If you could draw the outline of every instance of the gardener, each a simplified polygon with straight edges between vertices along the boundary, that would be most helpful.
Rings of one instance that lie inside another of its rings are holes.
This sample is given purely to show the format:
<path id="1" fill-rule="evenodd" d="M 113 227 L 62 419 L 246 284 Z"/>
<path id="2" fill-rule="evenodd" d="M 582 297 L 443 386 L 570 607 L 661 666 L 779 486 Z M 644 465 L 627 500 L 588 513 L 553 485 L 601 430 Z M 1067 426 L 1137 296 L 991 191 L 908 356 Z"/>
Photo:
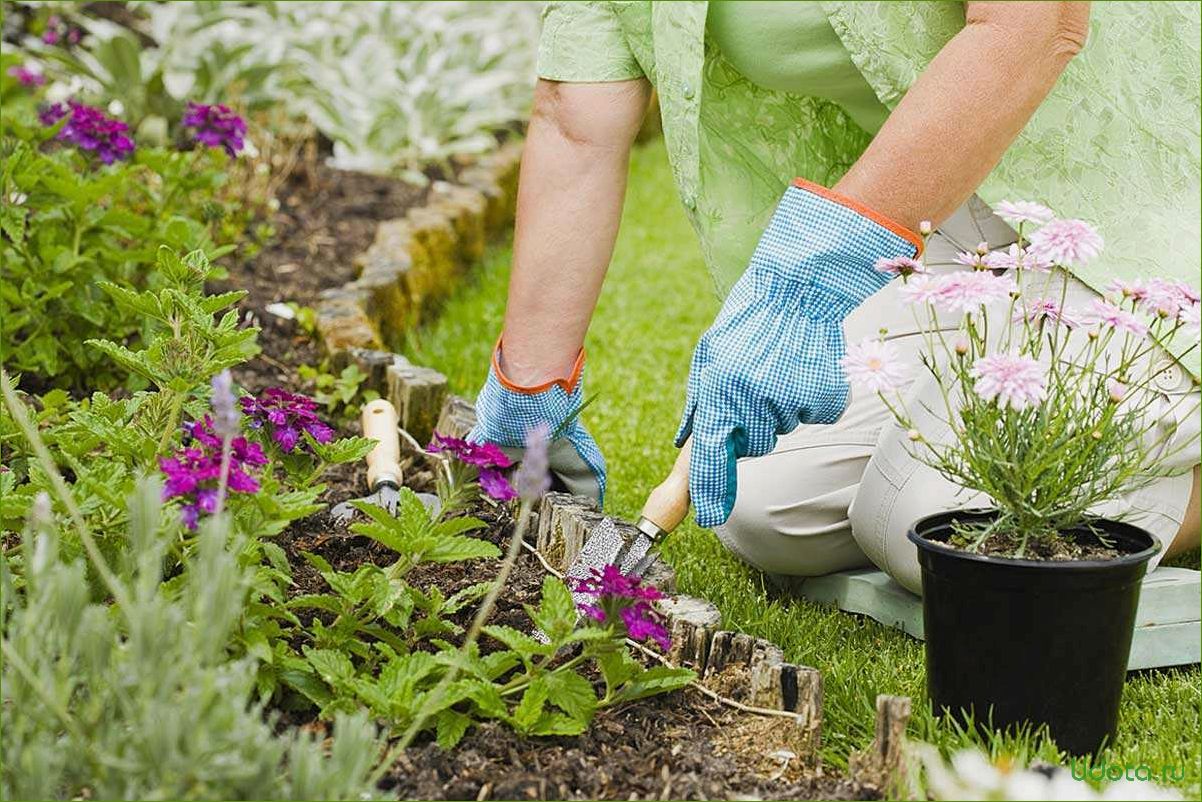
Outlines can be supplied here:
<path id="1" fill-rule="evenodd" d="M 933 221 L 926 262 L 937 270 L 972 269 L 955 261 L 956 253 L 1014 243 L 1016 232 L 981 199 L 1038 198 L 1055 209 L 1095 222 L 1106 239 L 1106 258 L 1074 271 L 1068 302 L 1092 298 L 1110 279 L 1160 275 L 1196 282 L 1199 262 L 1198 63 L 1195 4 L 1101 4 L 1092 13 L 1087 3 L 591 2 L 548 4 L 540 46 L 539 80 L 522 167 L 512 273 L 504 329 L 477 405 L 476 437 L 515 447 L 534 422 L 561 423 L 584 401 L 582 344 L 614 246 L 625 188 L 628 154 L 655 86 L 674 177 L 714 281 L 727 302 L 695 351 L 678 445 L 691 442 L 690 492 L 699 524 L 715 527 L 724 545 L 767 573 L 809 576 L 875 563 L 913 591 L 920 590 L 915 549 L 904 537 L 907 526 L 922 515 L 973 501 L 911 456 L 876 395 L 849 392 L 838 363 L 845 345 L 885 329 L 913 363 L 920 342 L 910 309 L 874 265 L 881 258 L 914 257 L 923 246 L 918 230 Z M 1166 353 L 1159 388 L 1182 471 L 1123 501 L 1137 522 L 1177 551 L 1199 543 L 1198 396 L 1189 375 Z M 603 496 L 606 470 L 600 449 L 577 419 L 552 444 L 552 467 L 571 490 Z M 673 306 L 690 298 L 663 298 L 665 326 Z M 631 387 L 631 396 L 660 388 Z"/>

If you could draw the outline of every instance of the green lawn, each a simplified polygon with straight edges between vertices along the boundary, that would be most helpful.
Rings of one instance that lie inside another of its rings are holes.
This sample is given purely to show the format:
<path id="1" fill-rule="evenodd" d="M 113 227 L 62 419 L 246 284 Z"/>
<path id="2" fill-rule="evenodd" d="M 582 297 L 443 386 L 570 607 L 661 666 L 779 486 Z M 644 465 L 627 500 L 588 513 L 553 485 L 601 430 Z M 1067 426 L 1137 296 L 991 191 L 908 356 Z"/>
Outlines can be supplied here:
<path id="1" fill-rule="evenodd" d="M 606 454 L 611 475 L 607 511 L 630 519 L 636 515 L 648 490 L 667 472 L 676 454 L 671 442 L 682 405 L 691 349 L 719 307 L 692 232 L 679 206 L 662 143 L 638 149 L 634 157 L 623 226 L 610 272 L 588 339 L 588 392 L 599 396 L 583 417 Z M 667 544 L 667 557 L 677 571 L 682 591 L 710 598 L 723 611 L 725 625 L 781 644 L 790 660 L 820 669 L 824 679 L 824 749 L 827 762 L 843 767 L 851 750 L 861 748 L 871 739 L 876 694 L 909 694 L 920 708 L 911 726 L 911 735 L 949 747 L 973 738 L 936 723 L 924 707 L 922 644 L 874 622 L 825 607 L 775 596 L 760 575 L 729 556 L 711 532 L 688 521 Z M 1114 761 L 1153 766 L 1186 764 L 1187 783 L 1196 790 L 1200 771 L 1199 669 L 1139 673 L 1128 682 Z M 433 325 L 414 336 L 406 348 L 413 359 L 447 373 L 454 392 L 473 396 L 486 374 L 490 348 L 501 325 L 510 250 L 496 249 Z M 1022 759 L 1058 760 L 1053 746 L 1043 740 L 1004 738 L 989 747 Z"/>

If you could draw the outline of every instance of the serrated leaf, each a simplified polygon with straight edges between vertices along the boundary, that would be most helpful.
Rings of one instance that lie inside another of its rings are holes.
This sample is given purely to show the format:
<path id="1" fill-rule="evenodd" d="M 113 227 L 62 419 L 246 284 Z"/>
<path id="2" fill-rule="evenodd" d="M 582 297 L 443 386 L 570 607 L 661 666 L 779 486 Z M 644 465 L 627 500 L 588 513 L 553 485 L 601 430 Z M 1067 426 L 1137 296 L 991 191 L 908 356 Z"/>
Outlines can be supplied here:
<path id="1" fill-rule="evenodd" d="M 529 733 L 543 715 L 544 708 L 548 698 L 548 688 L 542 676 L 536 676 L 524 692 L 522 698 L 512 713 L 511 720 L 515 728 L 524 733 Z"/>
<path id="2" fill-rule="evenodd" d="M 331 649 L 320 649 L 305 647 L 304 654 L 319 676 L 335 689 L 342 687 L 354 677 L 354 667 L 349 657 L 343 652 Z"/>
<path id="3" fill-rule="evenodd" d="M 422 556 L 423 561 L 438 563 L 443 563 L 463 561 L 475 559 L 498 558 L 502 554 L 497 546 L 485 540 L 460 536 L 441 538 L 432 543 Z"/>
<path id="4" fill-rule="evenodd" d="M 500 625 L 488 625 L 483 628 L 484 632 L 502 643 L 520 657 L 523 662 L 528 662 L 533 655 L 548 655 L 553 653 L 554 647 L 550 644 L 544 644 L 529 635 L 511 627 Z"/>
<path id="5" fill-rule="evenodd" d="M 578 617 L 575 603 L 565 584 L 558 577 L 548 576 L 543 581 L 542 595 L 539 607 L 532 615 L 534 622 L 547 636 L 554 643 L 560 643 L 568 637 L 575 628 Z"/>
<path id="6" fill-rule="evenodd" d="M 588 725 L 588 721 L 578 719 L 558 713 L 547 711 L 542 714 L 537 722 L 527 730 L 528 734 L 536 736 L 570 736 L 582 734 Z"/>
<path id="7" fill-rule="evenodd" d="M 571 670 L 561 670 L 544 675 L 548 689 L 548 700 L 574 720 L 586 724 L 592 719 L 597 703 L 597 698 L 593 686 L 586 678 Z"/>
<path id="8" fill-rule="evenodd" d="M 457 745 L 472 724 L 471 718 L 453 710 L 442 710 L 436 718 L 436 739 L 439 746 L 444 749 L 450 749 Z"/>
<path id="9" fill-rule="evenodd" d="M 655 666 L 635 674 L 621 689 L 615 698 L 621 701 L 629 701 L 669 692 L 685 687 L 696 678 L 696 673 L 689 669 L 664 666 Z"/>

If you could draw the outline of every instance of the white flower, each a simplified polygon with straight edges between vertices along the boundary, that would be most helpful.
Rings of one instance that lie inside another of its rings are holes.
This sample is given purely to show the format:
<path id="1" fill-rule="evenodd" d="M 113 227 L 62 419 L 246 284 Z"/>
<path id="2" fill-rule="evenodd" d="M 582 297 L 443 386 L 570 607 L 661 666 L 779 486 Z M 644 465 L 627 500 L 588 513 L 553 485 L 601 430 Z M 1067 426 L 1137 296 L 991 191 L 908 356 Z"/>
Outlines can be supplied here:
<path id="1" fill-rule="evenodd" d="M 880 393 L 897 391 L 908 377 L 908 371 L 901 362 L 895 346 L 891 343 L 877 339 L 866 339 L 848 348 L 845 356 L 839 361 L 850 384 Z"/>

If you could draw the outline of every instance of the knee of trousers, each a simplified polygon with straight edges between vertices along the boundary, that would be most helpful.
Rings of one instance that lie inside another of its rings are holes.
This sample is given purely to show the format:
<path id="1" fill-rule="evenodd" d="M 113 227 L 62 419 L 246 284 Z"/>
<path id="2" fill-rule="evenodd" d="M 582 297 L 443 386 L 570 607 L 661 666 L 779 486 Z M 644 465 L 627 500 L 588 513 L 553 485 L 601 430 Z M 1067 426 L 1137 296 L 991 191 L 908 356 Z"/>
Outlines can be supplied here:
<path id="1" fill-rule="evenodd" d="M 714 530 L 725 547 L 746 563 L 766 573 L 790 576 L 816 576 L 869 564 L 853 539 L 847 517 L 847 502 L 854 496 L 855 486 L 841 487 L 817 494 L 806 492 L 807 486 L 813 486 L 804 475 L 792 475 L 785 486 L 768 482 L 757 485 L 744 482 L 742 469 L 737 502 L 728 520 Z"/>

